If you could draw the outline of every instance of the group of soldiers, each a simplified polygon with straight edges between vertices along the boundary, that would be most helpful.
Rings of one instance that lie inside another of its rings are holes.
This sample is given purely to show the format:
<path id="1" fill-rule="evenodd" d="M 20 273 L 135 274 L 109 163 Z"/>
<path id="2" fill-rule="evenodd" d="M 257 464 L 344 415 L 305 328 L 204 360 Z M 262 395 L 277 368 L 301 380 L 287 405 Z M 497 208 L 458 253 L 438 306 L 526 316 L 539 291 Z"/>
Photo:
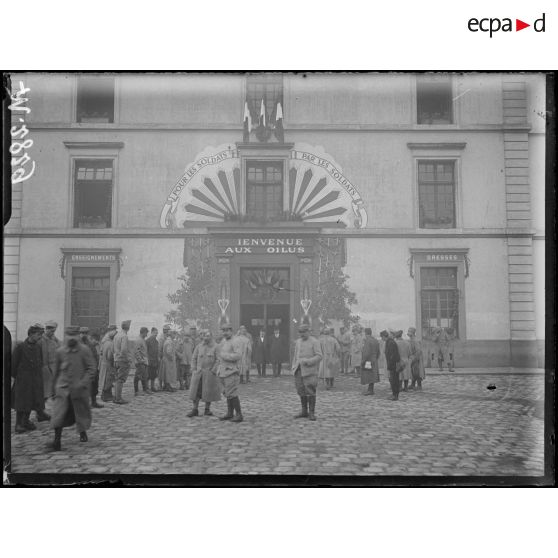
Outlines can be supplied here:
<path id="1" fill-rule="evenodd" d="M 12 406 L 16 412 L 15 433 L 23 433 L 37 428 L 30 418 L 31 411 L 35 411 L 39 422 L 49 420 L 55 434 L 51 449 L 61 450 L 62 427 L 75 425 L 82 442 L 87 441 L 87 431 L 91 425 L 91 408 L 103 408 L 97 399 L 100 390 L 102 401 L 121 405 L 129 403 L 122 396 L 122 391 L 131 369 L 135 368 L 133 383 L 135 395 L 149 395 L 157 391 L 174 392 L 177 381 L 179 390 L 189 390 L 192 408 L 187 417 L 199 417 L 199 402 L 205 402 L 204 416 L 212 416 L 211 403 L 220 400 L 223 393 L 227 401 L 227 413 L 219 419 L 237 423 L 243 421 L 238 386 L 249 378 L 251 364 L 256 363 L 259 376 L 265 376 L 266 364 L 271 360 L 274 378 L 281 374 L 281 364 L 289 360 L 288 348 L 279 330 L 275 330 L 271 340 L 266 340 L 263 330 L 255 340 L 242 325 L 234 336 L 231 324 L 224 323 L 217 338 L 208 330 L 199 331 L 194 327 L 187 332 L 179 332 L 165 324 L 160 337 L 157 328 L 141 327 L 139 337 L 132 342 L 128 336 L 131 320 L 124 320 L 119 331 L 116 325 L 109 325 L 102 337 L 97 331 L 73 325 L 66 327 L 63 343 L 56 336 L 57 323 L 51 321 L 30 326 L 26 340 L 16 345 L 12 358 Z M 373 395 L 382 370 L 387 371 L 392 391 L 392 400 L 398 400 L 400 391 L 421 389 L 425 374 L 423 350 L 414 327 L 409 327 L 406 341 L 402 330 L 381 331 L 380 340 L 373 338 L 371 329 L 354 326 L 350 334 L 343 326 L 336 338 L 333 328 L 323 328 L 319 338 L 312 336 L 309 324 L 301 323 L 298 328 L 299 336 L 292 349 L 291 368 L 302 410 L 295 418 L 315 419 L 316 393 L 319 380 L 323 380 L 327 390 L 332 389 L 337 374 L 356 374 L 367 388 L 363 395 Z M 441 367 L 448 357 L 453 370 L 453 354 L 447 354 L 449 331 L 437 331 L 438 361 Z M 45 403 L 52 397 L 52 415 L 46 414 Z"/>

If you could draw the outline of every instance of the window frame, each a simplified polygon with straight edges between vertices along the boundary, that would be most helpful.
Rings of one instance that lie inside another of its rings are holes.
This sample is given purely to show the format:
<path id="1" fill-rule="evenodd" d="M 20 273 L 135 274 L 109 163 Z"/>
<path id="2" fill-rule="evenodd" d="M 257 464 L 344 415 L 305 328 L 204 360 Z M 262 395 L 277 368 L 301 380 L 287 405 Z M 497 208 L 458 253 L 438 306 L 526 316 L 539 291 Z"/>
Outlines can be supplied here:
<path id="1" fill-rule="evenodd" d="M 244 214 L 248 216 L 248 188 L 249 184 L 248 175 L 248 170 L 251 165 L 263 165 L 270 164 L 278 166 L 281 165 L 282 180 L 281 197 L 281 207 L 276 215 L 280 217 L 284 214 L 285 210 L 286 180 L 285 171 L 286 173 L 286 161 L 282 160 L 282 158 L 274 158 L 266 157 L 264 158 L 247 158 L 245 161 L 245 176 L 243 192 L 244 198 Z M 255 221 L 275 222 L 269 219 L 267 210 L 266 213 L 266 219 L 255 217 Z"/>
<path id="2" fill-rule="evenodd" d="M 78 109 L 79 83 L 80 77 L 87 77 L 87 74 L 76 74 L 73 84 L 72 98 L 72 126 L 77 127 L 86 127 L 99 128 L 114 127 L 119 123 L 120 109 L 120 81 L 119 76 L 115 75 L 107 76 L 112 78 L 113 82 L 113 122 L 79 122 L 77 113 Z"/>
<path id="3" fill-rule="evenodd" d="M 462 227 L 462 222 L 461 175 L 461 157 L 457 153 L 453 154 L 445 153 L 437 153 L 433 150 L 427 152 L 423 155 L 417 154 L 413 156 L 413 174 L 414 194 L 413 198 L 414 208 L 414 228 L 418 231 L 427 231 L 434 234 L 437 231 L 441 234 L 460 231 Z M 431 161 L 454 162 L 454 202 L 455 222 L 453 227 L 425 228 L 420 228 L 420 199 L 419 176 L 419 163 Z"/>
<path id="4" fill-rule="evenodd" d="M 113 169 L 112 178 L 112 195 L 111 218 L 111 227 L 106 229 L 89 229 L 94 232 L 101 230 L 115 230 L 118 226 L 118 214 L 117 210 L 118 206 L 119 190 L 118 186 L 119 182 L 119 151 L 125 144 L 121 142 L 75 142 L 65 141 L 64 143 L 69 152 L 68 177 L 68 198 L 66 228 L 84 232 L 90 230 L 75 228 L 74 225 L 75 195 L 74 178 L 75 176 L 76 160 L 82 159 L 87 160 L 112 160 Z"/>
<path id="5" fill-rule="evenodd" d="M 244 81 L 244 98 L 242 106 L 242 120 L 244 117 L 244 103 L 248 103 L 248 108 L 251 112 L 250 102 L 248 98 L 249 86 L 249 81 L 254 80 L 255 81 L 259 79 L 262 83 L 267 80 L 272 81 L 271 77 L 276 79 L 281 82 L 280 86 L 281 92 L 279 96 L 279 100 L 283 111 L 283 115 L 285 115 L 285 108 L 284 104 L 285 92 L 285 81 L 282 73 L 263 73 L 261 74 L 255 74 L 247 75 Z M 256 99 L 256 112 L 254 115 L 251 111 L 252 124 L 253 129 L 258 126 L 261 104 L 261 100 Z M 276 114 L 277 103 L 272 107 L 268 115 L 268 107 L 266 101 L 265 105 L 266 109 L 266 123 L 269 123 Z"/>
<path id="6" fill-rule="evenodd" d="M 423 75 L 415 75 L 412 81 L 412 109 L 411 113 L 413 118 L 412 123 L 417 129 L 456 128 L 460 120 L 460 116 L 456 96 L 457 85 L 455 76 L 449 74 L 444 75 L 444 79 L 449 79 L 451 86 L 451 100 L 452 122 L 448 123 L 431 124 L 427 123 L 418 124 L 418 85 Z M 437 80 L 441 82 L 442 76 L 428 76 L 433 82 Z"/>
<path id="7" fill-rule="evenodd" d="M 418 228 L 422 230 L 452 230 L 457 228 L 457 166 L 454 159 L 432 159 L 417 159 L 416 171 L 417 181 L 417 190 Z M 421 186 L 425 186 L 427 185 L 434 186 L 436 190 L 436 202 L 435 213 L 438 209 L 439 186 L 447 186 L 447 183 L 437 182 L 433 181 L 428 184 L 421 183 L 420 178 L 420 168 L 421 164 L 430 164 L 434 165 L 452 163 L 452 170 L 453 180 L 452 184 L 453 192 L 453 213 L 452 217 L 453 221 L 452 226 L 432 226 L 434 227 L 421 226 Z"/>

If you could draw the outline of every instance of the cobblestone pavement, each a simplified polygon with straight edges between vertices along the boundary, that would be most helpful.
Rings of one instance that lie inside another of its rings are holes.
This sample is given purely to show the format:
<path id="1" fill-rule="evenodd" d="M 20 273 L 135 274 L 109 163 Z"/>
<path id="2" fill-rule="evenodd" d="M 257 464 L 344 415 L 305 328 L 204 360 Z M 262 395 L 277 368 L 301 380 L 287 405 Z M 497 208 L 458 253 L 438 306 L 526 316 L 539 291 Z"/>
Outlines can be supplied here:
<path id="1" fill-rule="evenodd" d="M 363 396 L 359 381 L 353 377 L 340 377 L 331 392 L 320 385 L 316 408 L 317 422 L 292 418 L 300 409 L 291 376 L 254 378 L 252 383 L 240 386 L 240 397 L 245 421 L 239 424 L 219 421 L 217 417 L 225 412 L 225 400 L 212 405 L 215 417 L 186 418 L 191 405 L 186 392 L 162 393 L 133 398 L 130 378 L 125 386 L 124 395 L 132 403 L 122 406 L 106 403 L 104 409 L 93 410 L 93 422 L 88 443 L 80 443 L 74 428 L 64 429 L 61 452 L 49 453 L 44 449 L 53 436 L 47 423 L 39 423 L 36 431 L 13 435 L 15 417 L 12 411 L 12 472 L 26 473 L 291 474 L 316 475 L 523 475 L 538 476 L 543 474 L 543 415 L 544 375 L 488 374 L 481 375 L 431 375 L 425 380 L 423 392 L 402 393 L 398 402 L 390 402 L 388 381 L 383 376 L 374 396 Z M 486 389 L 491 382 L 497 386 L 495 390 Z"/>

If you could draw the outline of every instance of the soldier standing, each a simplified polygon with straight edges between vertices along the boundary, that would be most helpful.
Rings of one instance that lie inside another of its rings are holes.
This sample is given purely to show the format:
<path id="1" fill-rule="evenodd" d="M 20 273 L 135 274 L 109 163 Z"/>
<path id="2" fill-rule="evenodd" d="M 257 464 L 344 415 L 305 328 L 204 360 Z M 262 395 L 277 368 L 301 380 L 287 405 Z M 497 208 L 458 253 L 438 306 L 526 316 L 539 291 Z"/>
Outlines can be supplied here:
<path id="1" fill-rule="evenodd" d="M 98 403 L 97 400 L 99 380 L 99 355 L 96 346 L 98 344 L 89 334 L 89 328 L 84 326 L 79 329 L 81 343 L 88 347 L 90 350 L 95 363 L 95 369 L 96 371 L 91 383 L 91 408 L 102 408 L 105 406 Z"/>
<path id="2" fill-rule="evenodd" d="M 231 324 L 225 323 L 221 327 L 223 338 L 217 350 L 219 361 L 217 374 L 221 382 L 224 394 L 227 400 L 227 414 L 220 418 L 220 420 L 231 420 L 231 422 L 242 422 L 243 420 L 238 392 L 238 386 L 240 382 L 240 377 L 239 362 L 242 358 L 243 347 L 240 341 L 237 337 L 233 337 Z"/>
<path id="3" fill-rule="evenodd" d="M 54 378 L 55 388 L 55 395 L 50 426 L 54 428 L 55 434 L 51 449 L 55 451 L 61 451 L 61 444 L 62 428 L 75 424 L 80 437 L 80 442 L 88 442 L 86 431 L 91 427 L 91 412 L 89 400 L 90 387 L 95 375 L 95 362 L 89 348 L 79 341 L 80 330 L 78 326 L 68 326 L 65 331 L 66 337 L 64 345 L 56 351 L 56 358 Z"/>
<path id="4" fill-rule="evenodd" d="M 338 339 L 339 344 L 341 348 L 341 374 L 344 375 L 349 372 L 349 367 L 351 351 L 351 337 L 349 333 L 345 327 L 340 327 L 340 333 Z"/>
<path id="5" fill-rule="evenodd" d="M 148 331 L 147 327 L 140 327 L 140 335 L 135 344 L 134 352 L 135 368 L 135 374 L 133 383 L 134 387 L 134 395 L 136 396 L 140 393 L 138 389 L 140 381 L 141 382 L 143 395 L 153 393 L 148 389 L 147 378 L 147 369 L 148 361 L 146 339 Z"/>
<path id="6" fill-rule="evenodd" d="M 316 390 L 318 382 L 318 370 L 319 364 L 322 359 L 322 352 L 319 341 L 311 335 L 308 324 L 301 324 L 298 329 L 300 337 L 295 344 L 292 370 L 294 374 L 296 390 L 301 400 L 302 410 L 295 418 L 308 418 L 312 421 L 316 420 L 315 414 L 316 394 Z"/>
<path id="7" fill-rule="evenodd" d="M 114 339 L 114 358 L 116 371 L 115 394 L 113 402 L 117 404 L 126 404 L 129 403 L 122 398 L 122 392 L 123 386 L 128 376 L 131 367 L 132 357 L 128 336 L 128 332 L 131 324 L 131 320 L 126 320 L 122 322 L 121 331 L 117 333 Z"/>
<path id="8" fill-rule="evenodd" d="M 53 396 L 54 395 L 53 376 L 54 372 L 55 356 L 56 351 L 61 345 L 60 341 L 55 335 L 58 323 L 51 321 L 47 321 L 45 324 L 45 332 L 40 340 L 40 344 L 42 352 L 43 365 L 42 369 L 43 377 L 43 387 L 45 400 Z"/>
<path id="9" fill-rule="evenodd" d="M 150 336 L 146 340 L 148 363 L 148 377 L 150 384 L 150 391 L 153 392 L 158 391 L 154 384 L 157 377 L 159 365 L 159 343 L 157 339 L 158 331 L 156 327 L 152 327 Z"/>
<path id="10" fill-rule="evenodd" d="M 114 397 L 112 391 L 115 378 L 114 349 L 114 338 L 117 333 L 117 325 L 109 325 L 106 333 L 101 341 L 101 348 L 99 370 L 99 383 L 101 390 L 101 398 L 103 402 L 113 401 Z"/>

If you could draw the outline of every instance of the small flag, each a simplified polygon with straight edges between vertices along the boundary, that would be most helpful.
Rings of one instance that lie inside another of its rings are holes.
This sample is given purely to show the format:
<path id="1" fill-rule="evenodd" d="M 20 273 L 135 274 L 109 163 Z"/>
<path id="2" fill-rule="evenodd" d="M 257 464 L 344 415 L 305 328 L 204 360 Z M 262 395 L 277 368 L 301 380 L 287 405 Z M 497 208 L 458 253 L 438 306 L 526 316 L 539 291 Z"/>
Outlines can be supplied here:
<path id="1" fill-rule="evenodd" d="M 245 143 L 249 142 L 249 135 L 252 130 L 252 126 L 251 115 L 249 110 L 247 100 L 245 103 L 244 115 L 243 128 L 243 139 Z"/>
<path id="2" fill-rule="evenodd" d="M 277 103 L 275 128 L 274 132 L 275 136 L 279 142 L 284 143 L 283 113 L 282 107 L 280 102 Z"/>
<path id="3" fill-rule="evenodd" d="M 265 106 L 263 98 L 262 98 L 261 102 L 260 119 L 260 123 L 259 121 L 260 126 L 264 127 L 265 129 L 266 123 L 266 117 L 265 110 Z"/>

